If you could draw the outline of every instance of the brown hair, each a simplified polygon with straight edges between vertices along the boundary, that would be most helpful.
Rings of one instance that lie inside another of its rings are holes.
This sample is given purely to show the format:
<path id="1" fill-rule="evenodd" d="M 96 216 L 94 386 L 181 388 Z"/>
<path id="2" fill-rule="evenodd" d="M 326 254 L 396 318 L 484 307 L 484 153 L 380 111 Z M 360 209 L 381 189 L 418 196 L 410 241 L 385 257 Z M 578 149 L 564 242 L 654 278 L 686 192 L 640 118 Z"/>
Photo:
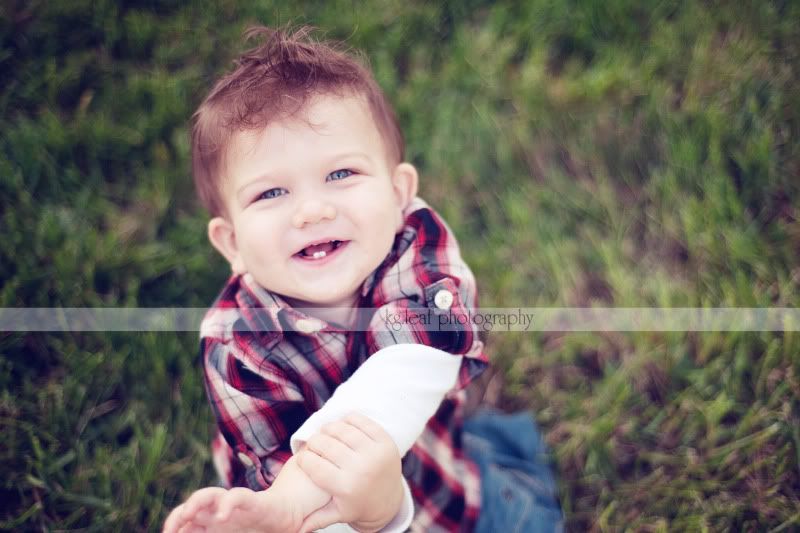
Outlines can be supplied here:
<path id="1" fill-rule="evenodd" d="M 238 132 L 265 128 L 271 121 L 292 116 L 302 110 L 311 97 L 320 94 L 354 94 L 365 97 L 382 138 L 390 160 L 400 163 L 404 156 L 404 141 L 395 115 L 391 106 L 365 64 L 363 55 L 353 56 L 341 50 L 337 44 L 313 41 L 310 37 L 312 28 L 302 27 L 295 31 L 260 27 L 249 28 L 245 33 L 245 39 L 263 39 L 262 44 L 245 52 L 235 63 L 236 68 L 218 81 L 194 114 L 192 134 L 192 168 L 196 190 L 201 201 L 214 217 L 226 212 L 220 193 L 220 181 L 227 147 L 233 135 Z"/>

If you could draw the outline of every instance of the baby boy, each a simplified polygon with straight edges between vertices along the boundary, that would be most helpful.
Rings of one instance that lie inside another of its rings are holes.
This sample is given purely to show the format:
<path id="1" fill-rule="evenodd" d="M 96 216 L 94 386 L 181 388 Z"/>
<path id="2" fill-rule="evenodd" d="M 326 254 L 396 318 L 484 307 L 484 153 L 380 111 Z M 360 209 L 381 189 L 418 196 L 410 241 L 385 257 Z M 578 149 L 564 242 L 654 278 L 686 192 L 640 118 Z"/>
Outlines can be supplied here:
<path id="1" fill-rule="evenodd" d="M 368 70 L 348 54 L 310 39 L 306 29 L 293 34 L 258 27 L 249 33 L 265 41 L 239 58 L 236 68 L 217 83 L 195 114 L 192 144 L 193 171 L 198 194 L 213 216 L 208 227 L 209 241 L 230 263 L 233 274 L 200 328 L 206 388 L 220 430 L 213 446 L 215 465 L 229 489 L 209 488 L 198 491 L 168 517 L 164 531 L 307 531 L 337 523 L 361 531 L 486 531 L 521 527 L 525 531 L 559 529 L 561 520 L 548 468 L 541 461 L 542 449 L 529 415 L 485 415 L 464 421 L 465 387 L 487 366 L 482 344 L 470 321 L 446 320 L 458 326 L 437 329 L 421 317 L 445 313 L 466 316 L 475 308 L 476 286 L 447 225 L 417 196 L 417 170 L 403 159 L 404 145 L 394 112 Z"/>

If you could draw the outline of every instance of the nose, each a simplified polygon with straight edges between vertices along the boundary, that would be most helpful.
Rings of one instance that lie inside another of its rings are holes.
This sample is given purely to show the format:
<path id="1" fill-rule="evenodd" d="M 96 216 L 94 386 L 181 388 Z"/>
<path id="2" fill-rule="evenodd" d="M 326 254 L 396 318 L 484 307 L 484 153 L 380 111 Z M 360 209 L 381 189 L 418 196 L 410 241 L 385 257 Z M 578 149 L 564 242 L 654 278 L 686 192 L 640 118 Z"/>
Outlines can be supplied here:
<path id="1" fill-rule="evenodd" d="M 336 208 L 331 204 L 315 198 L 304 200 L 298 207 L 293 215 L 292 220 L 293 227 L 300 229 L 309 224 L 315 224 L 325 220 L 333 220 L 337 214 Z"/>

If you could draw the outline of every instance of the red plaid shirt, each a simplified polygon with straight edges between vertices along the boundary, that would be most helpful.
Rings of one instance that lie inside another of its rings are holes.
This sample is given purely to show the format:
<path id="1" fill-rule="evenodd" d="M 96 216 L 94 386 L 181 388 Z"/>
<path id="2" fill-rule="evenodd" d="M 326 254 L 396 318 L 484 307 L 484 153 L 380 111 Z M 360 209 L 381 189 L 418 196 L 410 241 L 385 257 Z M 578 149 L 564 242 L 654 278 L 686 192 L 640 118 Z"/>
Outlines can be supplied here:
<path id="1" fill-rule="evenodd" d="M 464 316 L 477 305 L 474 277 L 461 258 L 455 238 L 442 219 L 420 199 L 415 199 L 406 211 L 405 224 L 387 258 L 363 284 L 359 306 L 370 311 L 359 331 L 348 331 L 306 315 L 288 305 L 283 299 L 259 287 L 249 275 L 232 277 L 205 318 L 201 329 L 201 346 L 207 392 L 220 430 L 213 446 L 214 463 L 227 486 L 243 486 L 262 491 L 270 485 L 291 454 L 289 438 L 370 355 L 387 346 L 402 343 L 422 343 L 463 357 L 457 386 L 447 395 L 403 460 L 403 472 L 415 502 L 414 531 L 473 531 L 480 508 L 480 482 L 475 464 L 464 453 L 462 442 L 464 386 L 483 371 L 487 362 L 473 321 L 441 332 L 412 324 L 440 324 L 436 317 L 444 312 Z M 443 311 L 435 300 L 443 289 L 453 296 L 449 311 Z M 309 333 L 309 323 L 317 326 Z"/>

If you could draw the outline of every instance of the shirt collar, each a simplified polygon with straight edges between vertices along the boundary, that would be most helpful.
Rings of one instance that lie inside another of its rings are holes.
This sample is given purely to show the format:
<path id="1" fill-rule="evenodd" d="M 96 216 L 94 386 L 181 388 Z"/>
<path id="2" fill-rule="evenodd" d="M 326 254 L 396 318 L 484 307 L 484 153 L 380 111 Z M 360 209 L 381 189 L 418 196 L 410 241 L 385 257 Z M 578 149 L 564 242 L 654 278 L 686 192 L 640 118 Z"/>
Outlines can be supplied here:
<path id="1" fill-rule="evenodd" d="M 379 282 L 382 277 L 385 270 L 397 262 L 398 258 L 406 252 L 416 237 L 417 233 L 417 227 L 409 218 L 411 214 L 418 210 L 428 208 L 428 206 L 420 197 L 415 197 L 403 211 L 404 225 L 401 229 L 395 236 L 394 242 L 391 250 L 379 267 L 370 274 L 362 285 L 361 290 L 361 294 L 362 300 L 369 295 L 374 286 Z"/>
<path id="2" fill-rule="evenodd" d="M 296 331 L 307 335 L 323 331 L 334 332 L 342 332 L 342 329 L 294 308 L 282 297 L 265 289 L 258 284 L 250 274 L 245 274 L 240 277 L 241 281 L 240 288 L 236 295 L 236 300 L 246 325 L 252 330 L 272 335 L 276 338 L 281 338 L 286 331 Z"/>
<path id="3" fill-rule="evenodd" d="M 272 336 L 280 336 L 283 331 L 280 325 L 279 314 L 285 303 L 278 301 L 277 297 L 259 287 L 250 274 L 245 274 L 240 276 L 239 290 L 236 292 L 235 299 L 243 320 L 250 330 Z"/>

